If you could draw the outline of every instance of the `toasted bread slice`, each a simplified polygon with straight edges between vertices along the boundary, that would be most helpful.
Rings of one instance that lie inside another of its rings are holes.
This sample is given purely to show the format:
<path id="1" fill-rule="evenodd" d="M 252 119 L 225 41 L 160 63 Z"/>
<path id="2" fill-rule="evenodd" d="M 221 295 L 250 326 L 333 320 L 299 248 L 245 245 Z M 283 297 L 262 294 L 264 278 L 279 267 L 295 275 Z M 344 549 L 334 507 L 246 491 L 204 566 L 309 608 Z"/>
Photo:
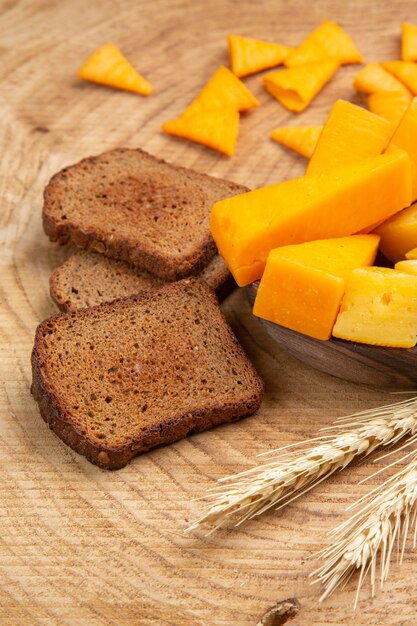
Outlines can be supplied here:
<path id="1" fill-rule="evenodd" d="M 213 290 L 200 278 L 190 278 L 170 284 L 156 291 L 144 293 L 135 297 L 51 317 L 40 324 L 36 332 L 32 358 L 33 378 L 32 393 L 39 405 L 41 414 L 52 430 L 68 445 L 94 463 L 104 468 L 115 469 L 123 467 L 132 457 L 157 445 L 170 443 L 193 433 L 252 414 L 260 405 L 263 393 L 263 384 L 224 319 Z"/>
<path id="2" fill-rule="evenodd" d="M 187 169 L 169 164 L 142 151 L 121 148 L 93 157 L 87 158 L 72 166 L 65 168 L 51 179 L 44 192 L 43 222 L 45 231 L 51 240 L 63 243 L 70 241 L 79 247 L 103 253 L 107 256 L 128 262 L 165 280 L 175 280 L 190 275 L 197 275 L 217 252 L 210 233 L 209 218 L 212 205 L 218 200 L 247 191 L 245 187 Z"/>
<path id="3" fill-rule="evenodd" d="M 163 280 L 124 262 L 109 258 L 103 255 L 82 250 L 76 250 L 63 264 L 54 270 L 50 277 L 50 293 L 58 308 L 66 312 L 81 308 L 92 306 L 137 294 L 143 291 L 157 289 L 167 283 Z M 226 265 L 221 256 L 217 254 L 202 271 L 200 275 L 216 292 L 219 300 L 223 299 L 236 285 Z"/>

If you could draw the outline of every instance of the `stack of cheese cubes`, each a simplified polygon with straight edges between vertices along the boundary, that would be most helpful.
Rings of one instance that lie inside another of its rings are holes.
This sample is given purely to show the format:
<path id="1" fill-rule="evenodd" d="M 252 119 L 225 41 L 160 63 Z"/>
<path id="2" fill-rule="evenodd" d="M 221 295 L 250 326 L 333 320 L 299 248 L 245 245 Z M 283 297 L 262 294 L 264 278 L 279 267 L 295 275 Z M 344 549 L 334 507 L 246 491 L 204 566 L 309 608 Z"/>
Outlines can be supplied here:
<path id="1" fill-rule="evenodd" d="M 254 308 L 255 315 L 319 339 L 339 338 L 373 344 L 408 348 L 416 345 L 417 327 L 417 277 L 415 264 L 402 263 L 392 268 L 372 268 L 379 244 L 388 259 L 400 262 L 417 246 L 417 209 L 410 204 L 417 199 L 417 98 L 410 102 L 404 115 L 397 124 L 345 101 L 336 102 L 324 126 L 304 176 L 221 201 L 213 206 L 211 220 L 212 234 L 220 251 L 240 287 L 261 279 Z"/>

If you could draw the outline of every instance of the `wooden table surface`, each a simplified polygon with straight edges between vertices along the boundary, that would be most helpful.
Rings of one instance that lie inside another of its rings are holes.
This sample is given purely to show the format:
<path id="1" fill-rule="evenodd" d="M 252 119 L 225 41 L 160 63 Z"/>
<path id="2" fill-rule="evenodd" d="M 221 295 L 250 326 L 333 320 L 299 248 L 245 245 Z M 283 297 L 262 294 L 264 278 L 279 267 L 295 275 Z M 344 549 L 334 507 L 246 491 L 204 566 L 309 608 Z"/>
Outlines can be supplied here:
<path id="1" fill-rule="evenodd" d="M 281 0 L 243 1 L 95 0 L 0 0 L 1 263 L 1 390 L 0 451 L 2 478 L 0 493 L 0 623 L 6 625 L 132 624 L 250 626 L 275 602 L 295 595 L 302 605 L 293 625 L 352 624 L 359 626 L 413 625 L 417 623 L 416 577 L 417 555 L 407 551 L 401 570 L 394 560 L 387 589 L 372 600 L 366 584 L 356 615 L 351 614 L 355 580 L 321 606 L 307 576 L 315 564 L 306 558 L 326 543 L 329 530 L 348 515 L 344 507 L 370 488 L 357 482 L 372 471 L 369 462 L 344 471 L 277 514 L 271 512 L 235 530 L 224 530 L 207 537 L 201 532 L 188 536 L 182 531 L 199 513 L 193 498 L 201 496 L 216 478 L 253 466 L 257 453 L 313 435 L 337 416 L 391 401 L 389 393 L 342 382 L 300 364 L 273 346 L 249 311 L 243 291 L 237 291 L 225 304 L 226 315 L 266 383 L 265 402 L 257 415 L 140 456 L 122 470 L 112 473 L 98 469 L 65 446 L 44 424 L 30 395 L 30 354 L 36 324 L 56 311 L 47 293 L 50 272 L 67 253 L 48 241 L 41 228 L 42 191 L 51 174 L 80 158 L 118 146 L 138 146 L 167 160 L 254 187 L 300 175 L 306 163 L 267 139 L 275 126 L 294 123 L 321 123 L 337 96 L 359 102 L 351 87 L 356 67 L 343 67 L 307 111 L 298 117 L 282 109 L 264 90 L 259 74 L 245 81 L 262 102 L 260 109 L 242 116 L 236 156 L 229 159 L 197 145 L 161 135 L 161 122 L 175 117 L 186 106 L 218 65 L 227 63 L 226 33 L 233 32 L 295 45 L 323 19 L 336 19 L 346 28 L 368 60 L 398 58 L 401 20 L 415 21 L 415 0 L 349 1 L 326 0 L 287 2 Z M 113 40 L 156 87 L 149 99 L 83 83 L 74 77 L 79 65 L 95 48 Z"/>

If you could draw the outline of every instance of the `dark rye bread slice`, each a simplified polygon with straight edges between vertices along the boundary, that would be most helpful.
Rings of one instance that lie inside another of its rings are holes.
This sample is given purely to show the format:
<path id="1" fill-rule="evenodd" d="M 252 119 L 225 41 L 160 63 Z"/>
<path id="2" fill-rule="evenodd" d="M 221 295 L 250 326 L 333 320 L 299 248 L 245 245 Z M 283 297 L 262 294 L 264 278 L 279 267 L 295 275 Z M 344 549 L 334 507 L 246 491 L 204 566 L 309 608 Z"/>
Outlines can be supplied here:
<path id="1" fill-rule="evenodd" d="M 52 241 L 71 242 L 79 247 L 102 253 L 107 256 L 128 262 L 166 280 L 175 280 L 190 275 L 197 275 L 216 253 L 215 245 L 210 233 L 209 220 L 211 207 L 218 200 L 248 191 L 245 187 L 177 166 L 171 165 L 140 150 L 120 148 L 81 161 L 73 166 L 65 168 L 51 179 L 44 192 L 43 222 L 45 231 Z"/>
<path id="2" fill-rule="evenodd" d="M 173 442 L 186 436 L 254 413 L 260 405 L 263 393 L 263 384 L 225 321 L 214 293 L 202 279 L 190 278 L 170 284 L 157 291 L 145 293 L 135 297 L 51 317 L 40 324 L 36 332 L 32 358 L 33 377 L 32 394 L 39 405 L 41 414 L 52 430 L 66 443 L 93 463 L 108 469 L 121 468 L 134 456 L 155 446 Z"/>
<path id="3" fill-rule="evenodd" d="M 50 290 L 51 296 L 59 308 L 65 312 L 131 296 L 145 290 L 157 289 L 166 284 L 163 280 L 124 262 L 108 258 L 103 255 L 82 250 L 77 250 L 60 266 L 54 270 L 50 277 Z M 234 288 L 235 284 L 222 257 L 217 254 L 202 271 L 200 275 L 216 292 L 220 301 Z"/>

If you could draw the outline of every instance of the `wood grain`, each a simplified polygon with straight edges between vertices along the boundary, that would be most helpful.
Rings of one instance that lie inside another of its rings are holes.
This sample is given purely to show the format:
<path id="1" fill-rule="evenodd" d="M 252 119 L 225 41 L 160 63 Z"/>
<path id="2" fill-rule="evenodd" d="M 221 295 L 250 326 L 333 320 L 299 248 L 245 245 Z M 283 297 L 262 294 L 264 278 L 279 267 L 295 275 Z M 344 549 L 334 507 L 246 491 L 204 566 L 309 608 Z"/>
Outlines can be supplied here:
<path id="1" fill-rule="evenodd" d="M 225 304 L 226 315 L 266 383 L 267 394 L 259 414 L 235 424 L 222 427 L 139 457 L 123 470 L 111 473 L 96 468 L 62 444 L 45 426 L 29 393 L 31 348 L 36 324 L 55 311 L 48 294 L 48 275 L 66 253 L 48 242 L 41 229 L 42 189 L 56 170 L 81 158 L 119 145 L 138 146 L 168 160 L 254 187 L 300 174 L 305 164 L 267 139 L 273 127 L 296 120 L 263 91 L 259 75 L 246 80 L 263 106 L 242 118 L 236 157 L 228 159 L 196 145 L 161 135 L 160 123 L 179 114 L 218 65 L 227 62 L 225 35 L 230 31 L 294 45 L 324 18 L 339 20 L 352 35 L 368 60 L 398 58 L 400 21 L 415 19 L 414 0 L 332 2 L 328 0 L 290 2 L 262 0 L 258 2 L 158 0 L 138 2 L 123 0 L 2 0 L 0 7 L 1 216 L 1 394 L 0 447 L 3 480 L 0 495 L 0 623 L 7 625 L 186 625 L 251 626 L 272 604 L 293 596 L 300 600 L 301 610 L 292 623 L 297 626 L 309 624 L 408 625 L 416 623 L 416 555 L 408 551 L 401 572 L 395 562 L 385 592 L 371 601 L 367 585 L 357 614 L 352 618 L 354 581 L 322 606 L 316 606 L 317 593 L 307 580 L 314 563 L 305 559 L 326 542 L 329 530 L 347 515 L 344 507 L 370 487 L 357 482 L 372 471 L 368 463 L 351 467 L 276 515 L 272 512 L 236 530 L 189 536 L 182 532 L 199 511 L 193 501 L 218 477 L 253 466 L 257 453 L 312 435 L 336 416 L 392 401 L 390 394 L 350 384 L 312 370 L 276 348 L 251 314 L 243 291 L 236 292 Z M 73 77 L 80 64 L 99 44 L 114 40 L 155 87 L 155 94 L 147 99 L 79 82 Z M 321 124 L 336 97 L 356 99 L 350 85 L 356 69 L 343 67 L 298 123 Z"/>

